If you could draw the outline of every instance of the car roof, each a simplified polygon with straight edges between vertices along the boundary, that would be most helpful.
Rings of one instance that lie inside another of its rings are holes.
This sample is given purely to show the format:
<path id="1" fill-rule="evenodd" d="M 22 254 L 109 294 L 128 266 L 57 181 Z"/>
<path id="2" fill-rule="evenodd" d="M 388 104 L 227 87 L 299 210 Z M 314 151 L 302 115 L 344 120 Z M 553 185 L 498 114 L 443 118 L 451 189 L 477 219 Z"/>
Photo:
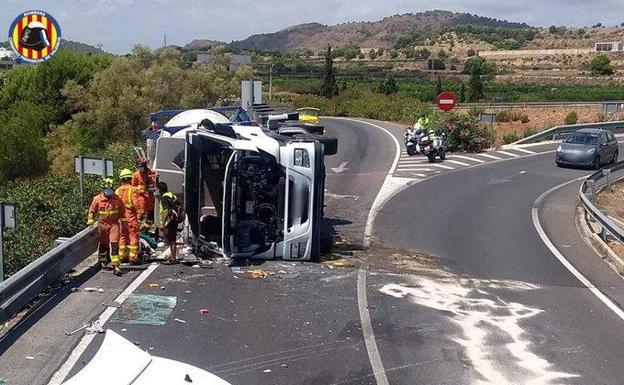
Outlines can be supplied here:
<path id="1" fill-rule="evenodd" d="M 588 128 L 584 129 L 580 129 L 575 132 L 588 133 L 592 133 L 596 134 L 604 132 L 607 132 L 607 130 L 600 129 L 594 128 Z"/>

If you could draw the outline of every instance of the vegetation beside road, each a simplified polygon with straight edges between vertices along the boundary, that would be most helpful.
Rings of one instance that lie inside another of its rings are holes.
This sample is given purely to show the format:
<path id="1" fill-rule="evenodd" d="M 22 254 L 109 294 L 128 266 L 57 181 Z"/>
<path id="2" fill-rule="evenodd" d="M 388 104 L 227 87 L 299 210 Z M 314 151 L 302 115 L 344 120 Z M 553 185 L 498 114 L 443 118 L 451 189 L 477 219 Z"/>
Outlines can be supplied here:
<path id="1" fill-rule="evenodd" d="M 18 228 L 6 232 L 6 274 L 10 275 L 38 257 L 51 246 L 55 238 L 72 236 L 86 222 L 86 207 L 79 205 L 79 181 L 74 171 L 74 155 L 113 157 L 116 170 L 134 167 L 133 146 L 145 143 L 140 132 L 149 124 L 149 113 L 165 108 L 185 108 L 213 106 L 238 97 L 241 79 L 253 76 L 253 69 L 244 65 L 234 72 L 228 72 L 228 60 L 222 53 L 210 64 L 186 65 L 180 52 L 174 49 L 166 49 L 156 53 L 138 45 L 130 56 L 118 57 L 106 54 L 90 55 L 62 49 L 50 61 L 37 65 L 17 67 L 3 74 L 0 92 L 0 200 L 16 202 Z M 98 189 L 97 180 L 88 178 L 84 200 L 88 200 Z"/>

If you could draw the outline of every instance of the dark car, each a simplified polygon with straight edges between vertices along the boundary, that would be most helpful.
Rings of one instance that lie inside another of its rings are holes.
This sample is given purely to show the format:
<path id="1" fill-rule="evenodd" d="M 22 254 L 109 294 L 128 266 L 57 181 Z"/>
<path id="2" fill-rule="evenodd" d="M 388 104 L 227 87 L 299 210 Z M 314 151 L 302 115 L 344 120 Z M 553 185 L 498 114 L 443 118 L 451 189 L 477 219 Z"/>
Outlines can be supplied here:
<path id="1" fill-rule="evenodd" d="M 556 150 L 556 162 L 557 166 L 583 166 L 598 169 L 604 164 L 615 163 L 618 158 L 618 142 L 614 135 L 610 131 L 599 129 L 581 129 L 569 135 Z"/>

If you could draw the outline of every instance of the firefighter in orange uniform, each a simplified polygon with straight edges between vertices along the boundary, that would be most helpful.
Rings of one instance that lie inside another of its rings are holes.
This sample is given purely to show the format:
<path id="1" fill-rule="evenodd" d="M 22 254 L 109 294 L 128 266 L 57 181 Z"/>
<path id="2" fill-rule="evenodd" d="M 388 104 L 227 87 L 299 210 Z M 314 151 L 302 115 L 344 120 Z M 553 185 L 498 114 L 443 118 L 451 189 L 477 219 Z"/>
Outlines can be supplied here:
<path id="1" fill-rule="evenodd" d="M 110 255 L 110 261 L 115 275 L 121 275 L 119 252 L 119 225 L 120 221 L 124 216 L 125 209 L 122 200 L 113 192 L 113 180 L 109 178 L 105 178 L 102 183 L 102 192 L 94 197 L 88 212 L 88 219 L 87 224 L 91 225 L 98 221 L 99 239 L 99 262 L 104 269 L 108 262 Z"/>
<path id="2" fill-rule="evenodd" d="M 139 247 L 139 220 L 142 216 L 142 202 L 139 189 L 131 184 L 132 176 L 132 172 L 128 169 L 123 169 L 120 173 L 120 177 L 122 184 L 116 191 L 116 195 L 122 200 L 125 209 L 125 213 L 120 223 L 120 230 L 119 249 L 122 262 L 129 261 L 133 266 L 139 263 L 138 255 Z"/>
<path id="3" fill-rule="evenodd" d="M 132 185 L 139 189 L 141 200 L 141 205 L 142 212 L 145 217 L 145 226 L 151 228 L 154 222 L 154 210 L 155 200 L 153 192 L 148 189 L 155 187 L 156 180 L 155 173 L 149 168 L 147 159 L 140 157 L 137 162 L 137 171 L 135 171 L 132 177 Z"/>

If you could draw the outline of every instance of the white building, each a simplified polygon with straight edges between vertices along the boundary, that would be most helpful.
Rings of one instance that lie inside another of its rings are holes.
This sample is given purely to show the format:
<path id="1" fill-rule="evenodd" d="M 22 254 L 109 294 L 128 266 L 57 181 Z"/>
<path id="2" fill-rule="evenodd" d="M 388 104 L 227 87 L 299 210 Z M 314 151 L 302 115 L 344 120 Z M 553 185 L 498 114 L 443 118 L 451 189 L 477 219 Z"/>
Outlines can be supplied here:
<path id="1" fill-rule="evenodd" d="M 622 42 L 599 42 L 595 43 L 595 51 L 598 52 L 620 52 L 624 51 L 624 43 Z"/>
<path id="2" fill-rule="evenodd" d="M 5 60 L 9 59 L 10 60 L 14 60 L 15 58 L 15 54 L 11 49 L 7 49 L 3 47 L 0 47 L 0 60 Z"/>

